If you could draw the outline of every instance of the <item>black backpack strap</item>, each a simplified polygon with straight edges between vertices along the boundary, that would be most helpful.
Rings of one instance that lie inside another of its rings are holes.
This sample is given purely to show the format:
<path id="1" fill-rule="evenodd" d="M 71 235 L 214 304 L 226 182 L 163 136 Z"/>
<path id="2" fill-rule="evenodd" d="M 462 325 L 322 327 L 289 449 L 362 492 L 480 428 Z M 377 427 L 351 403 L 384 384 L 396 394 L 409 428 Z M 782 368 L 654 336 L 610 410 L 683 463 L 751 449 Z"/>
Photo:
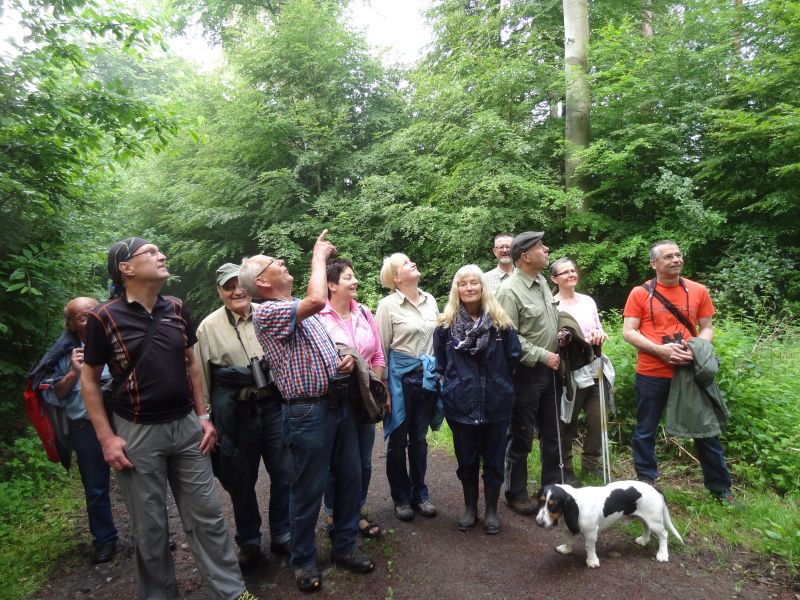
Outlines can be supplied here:
<path id="1" fill-rule="evenodd" d="M 654 297 L 661 302 L 666 309 L 689 331 L 693 337 L 697 336 L 697 332 L 693 323 L 671 302 L 656 289 L 656 279 L 654 278 L 651 282 L 642 284 L 642 287 L 648 291 L 650 297 L 651 309 L 651 320 L 652 318 L 652 298 Z M 686 292 L 688 297 L 688 291 L 682 279 L 680 282 Z"/>

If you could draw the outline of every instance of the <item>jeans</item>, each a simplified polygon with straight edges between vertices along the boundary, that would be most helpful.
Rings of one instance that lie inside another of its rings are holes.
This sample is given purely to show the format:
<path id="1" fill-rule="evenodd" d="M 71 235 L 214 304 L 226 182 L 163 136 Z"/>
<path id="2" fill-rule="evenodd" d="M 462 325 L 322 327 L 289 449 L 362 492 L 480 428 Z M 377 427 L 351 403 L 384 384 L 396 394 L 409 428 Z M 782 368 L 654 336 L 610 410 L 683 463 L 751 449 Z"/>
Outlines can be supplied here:
<path id="1" fill-rule="evenodd" d="M 429 499 L 429 491 L 425 483 L 427 464 L 427 444 L 426 435 L 435 411 L 436 393 L 424 389 L 416 383 L 407 384 L 404 377 L 403 386 L 405 413 L 405 421 L 390 434 L 387 445 L 386 470 L 392 498 L 395 505 L 417 505 Z"/>
<path id="2" fill-rule="evenodd" d="M 291 452 L 285 444 L 283 436 L 281 404 L 276 401 L 237 402 L 235 415 L 239 466 L 237 474 L 229 486 L 236 527 L 236 541 L 239 546 L 252 544 L 260 546 L 262 521 L 255 489 L 262 459 L 270 479 L 269 510 L 269 524 L 272 543 L 282 543 L 288 541 L 290 536 L 289 495 L 292 478 L 292 465 Z"/>
<path id="3" fill-rule="evenodd" d="M 670 378 L 646 376 L 636 373 L 635 384 L 637 395 L 637 420 L 632 439 L 633 460 L 637 475 L 653 479 L 659 477 L 655 452 L 655 442 L 658 425 L 668 399 L 671 382 Z M 724 452 L 718 436 L 706 438 L 695 438 L 694 441 L 704 478 L 704 486 L 712 492 L 717 493 L 731 489 L 731 477 L 725 463 Z"/>
<path id="4" fill-rule="evenodd" d="M 560 385 L 557 381 L 555 371 L 540 363 L 533 367 L 518 366 L 514 376 L 515 399 L 510 430 L 510 438 L 507 454 L 507 483 L 506 498 L 510 501 L 528 499 L 528 477 L 527 460 L 532 448 L 532 441 L 537 431 L 540 440 L 541 480 L 542 486 L 561 482 L 561 470 L 559 460 L 559 441 L 561 422 L 559 415 L 560 409 Z"/>
<path id="5" fill-rule="evenodd" d="M 361 483 L 360 506 L 362 510 L 365 504 L 372 473 L 372 454 L 375 438 L 375 423 L 369 423 L 365 424 L 357 423 L 357 430 L 361 469 Z M 333 502 L 335 482 L 335 475 L 330 471 L 325 488 L 323 501 L 325 513 L 328 515 L 333 515 Z"/>
<path id="6" fill-rule="evenodd" d="M 283 429 L 286 443 L 292 452 L 293 478 L 290 490 L 291 545 L 292 551 L 290 562 L 294 568 L 313 567 L 316 563 L 315 529 L 329 469 L 335 477 L 333 507 L 334 527 L 330 530 L 333 554 L 345 554 L 355 549 L 361 495 L 357 423 L 351 407 L 346 403 L 333 410 L 327 398 L 317 403 L 294 401 L 283 406 Z"/>
<path id="7" fill-rule="evenodd" d="M 506 448 L 506 437 L 509 425 L 507 421 L 496 423 L 486 423 L 478 425 L 466 424 L 448 419 L 448 424 L 452 432 L 454 449 L 458 463 L 457 476 L 462 483 L 473 483 L 477 485 L 481 460 L 483 464 L 483 476 L 484 486 L 498 488 L 502 486 L 504 474 L 504 460 Z"/>
<path id="8" fill-rule="evenodd" d="M 87 511 L 89 523 L 89 529 L 93 537 L 95 546 L 111 543 L 117 541 L 117 532 L 113 519 L 109 494 L 110 474 L 110 469 L 104 458 L 101 446 L 97 438 L 91 422 L 87 419 L 69 420 L 69 435 L 70 441 L 76 453 L 79 471 L 85 494 Z"/>
<path id="9" fill-rule="evenodd" d="M 596 379 L 594 385 L 587 388 L 577 389 L 575 393 L 575 402 L 571 422 L 565 425 L 563 438 L 565 470 L 572 473 L 573 442 L 577 439 L 580 412 L 585 410 L 586 418 L 586 432 L 584 437 L 582 457 L 582 468 L 584 472 L 600 472 L 602 459 L 602 444 L 600 392 L 599 384 Z"/>

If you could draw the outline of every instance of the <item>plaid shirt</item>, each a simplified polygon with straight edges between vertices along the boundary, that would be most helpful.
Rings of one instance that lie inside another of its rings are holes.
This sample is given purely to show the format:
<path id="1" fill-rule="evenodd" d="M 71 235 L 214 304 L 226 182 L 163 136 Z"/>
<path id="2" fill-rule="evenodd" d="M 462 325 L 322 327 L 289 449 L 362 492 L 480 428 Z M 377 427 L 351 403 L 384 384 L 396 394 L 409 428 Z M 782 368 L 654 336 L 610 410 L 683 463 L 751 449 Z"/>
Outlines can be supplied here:
<path id="1" fill-rule="evenodd" d="M 253 322 L 257 336 L 274 376 L 276 385 L 285 399 L 292 399 L 323 396 L 327 394 L 329 377 L 337 373 L 338 352 L 325 329 L 322 321 L 318 315 L 313 315 L 300 322 L 296 322 L 296 313 L 299 300 L 290 301 L 269 300 L 261 304 L 254 313 Z"/>

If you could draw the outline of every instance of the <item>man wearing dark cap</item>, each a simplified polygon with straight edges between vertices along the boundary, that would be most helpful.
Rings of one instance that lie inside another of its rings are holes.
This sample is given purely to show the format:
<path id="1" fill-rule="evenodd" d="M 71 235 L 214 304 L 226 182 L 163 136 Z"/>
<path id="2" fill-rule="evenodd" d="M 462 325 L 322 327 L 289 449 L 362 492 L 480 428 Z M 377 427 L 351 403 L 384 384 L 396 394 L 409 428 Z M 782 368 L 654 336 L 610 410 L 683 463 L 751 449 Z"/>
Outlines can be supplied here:
<path id="1" fill-rule="evenodd" d="M 261 361 L 263 352 L 253 326 L 253 310 L 257 307 L 239 284 L 239 264 L 227 263 L 217 269 L 217 291 L 224 305 L 203 319 L 198 328 L 194 353 L 200 366 L 204 403 L 211 408 L 211 418 L 218 432 L 220 445 L 213 458 L 216 475 L 231 497 L 236 525 L 236 541 L 240 549 L 239 561 L 242 571 L 256 566 L 261 559 L 261 518 L 255 488 L 262 459 L 270 478 L 269 520 L 272 552 L 288 556 L 290 549 L 289 491 L 292 477 L 291 454 L 283 439 L 281 398 L 273 386 L 269 385 Z M 259 369 L 264 378 L 254 377 L 253 369 Z"/>
<path id="2" fill-rule="evenodd" d="M 541 485 L 560 483 L 559 450 L 559 419 L 557 411 L 558 387 L 556 373 L 561 361 L 557 353 L 558 316 L 556 306 L 546 279 L 540 271 L 548 266 L 548 249 L 542 242 L 544 233 L 528 231 L 515 236 L 511 245 L 511 256 L 517 268 L 498 290 L 498 300 L 517 328 L 523 352 L 521 362 L 514 373 L 515 405 L 513 410 L 507 459 L 506 501 L 509 507 L 519 514 L 528 515 L 535 513 L 537 503 L 529 497 L 527 461 L 535 433 L 539 433 L 541 461 Z"/>
<path id="3" fill-rule="evenodd" d="M 165 484 L 168 480 L 196 561 L 214 599 L 248 598 L 223 515 L 208 456 L 218 439 L 203 402 L 200 371 L 191 348 L 197 339 L 181 300 L 159 294 L 170 275 L 164 254 L 153 244 L 139 238 L 129 238 L 113 245 L 109 252 L 109 271 L 114 287 L 114 297 L 90 312 L 81 381 L 85 403 L 107 462 L 115 470 L 128 511 L 135 550 L 139 598 L 174 598 L 179 596 L 170 547 Z M 101 371 L 107 362 L 113 377 L 110 416 L 104 408 L 99 383 Z"/>

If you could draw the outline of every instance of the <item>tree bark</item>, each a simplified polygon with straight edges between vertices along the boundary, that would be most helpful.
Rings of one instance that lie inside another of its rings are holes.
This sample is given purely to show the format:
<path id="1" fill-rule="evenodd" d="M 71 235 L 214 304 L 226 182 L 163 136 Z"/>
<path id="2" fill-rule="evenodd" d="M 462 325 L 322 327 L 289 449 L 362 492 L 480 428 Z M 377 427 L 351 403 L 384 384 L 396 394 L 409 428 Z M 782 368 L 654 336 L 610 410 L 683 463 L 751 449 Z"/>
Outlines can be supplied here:
<path id="1" fill-rule="evenodd" d="M 652 0 L 642 0 L 642 33 L 644 37 L 653 37 L 654 33 L 652 23 L 653 16 L 652 5 Z"/>
<path id="2" fill-rule="evenodd" d="M 565 64 L 566 86 L 565 120 L 566 124 L 565 137 L 566 142 L 565 169 L 566 189 L 576 188 L 586 192 L 588 188 L 585 178 L 575 174 L 581 163 L 578 153 L 589 146 L 590 122 L 590 91 L 587 74 L 589 30 L 587 0 L 563 0 L 563 6 L 565 33 Z M 589 200 L 584 193 L 579 212 L 588 212 L 590 208 Z"/>

